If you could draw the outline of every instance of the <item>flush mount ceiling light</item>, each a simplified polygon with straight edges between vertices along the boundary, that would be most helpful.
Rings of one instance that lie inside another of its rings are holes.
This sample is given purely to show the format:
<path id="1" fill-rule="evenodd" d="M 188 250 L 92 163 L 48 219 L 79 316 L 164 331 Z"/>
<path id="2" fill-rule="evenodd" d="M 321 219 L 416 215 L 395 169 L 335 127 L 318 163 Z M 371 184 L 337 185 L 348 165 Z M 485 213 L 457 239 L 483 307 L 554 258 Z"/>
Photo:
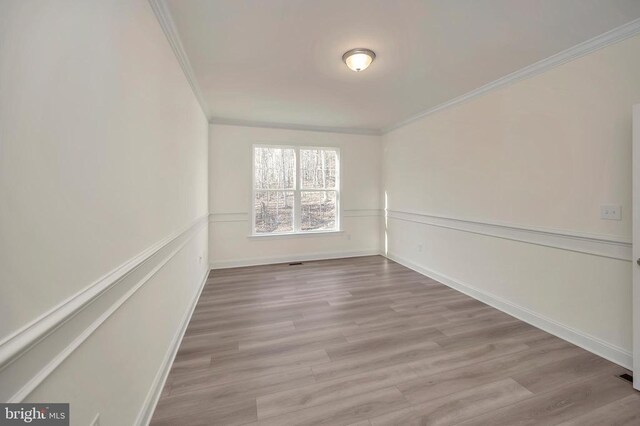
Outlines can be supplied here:
<path id="1" fill-rule="evenodd" d="M 357 48 L 349 50 L 345 53 L 342 58 L 346 65 L 352 70 L 356 72 L 359 72 L 365 69 L 372 63 L 376 56 L 372 50 L 363 48 Z"/>

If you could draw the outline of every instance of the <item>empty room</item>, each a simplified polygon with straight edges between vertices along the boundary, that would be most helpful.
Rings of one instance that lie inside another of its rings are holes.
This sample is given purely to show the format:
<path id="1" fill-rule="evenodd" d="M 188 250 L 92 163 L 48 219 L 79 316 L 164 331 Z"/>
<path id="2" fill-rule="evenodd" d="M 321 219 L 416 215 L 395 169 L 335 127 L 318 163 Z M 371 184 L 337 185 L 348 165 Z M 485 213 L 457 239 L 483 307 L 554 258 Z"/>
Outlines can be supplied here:
<path id="1" fill-rule="evenodd" d="M 232 425 L 290 426 L 471 425 L 640 425 L 640 0 L 0 0 L 0 425 L 159 426 Z"/>

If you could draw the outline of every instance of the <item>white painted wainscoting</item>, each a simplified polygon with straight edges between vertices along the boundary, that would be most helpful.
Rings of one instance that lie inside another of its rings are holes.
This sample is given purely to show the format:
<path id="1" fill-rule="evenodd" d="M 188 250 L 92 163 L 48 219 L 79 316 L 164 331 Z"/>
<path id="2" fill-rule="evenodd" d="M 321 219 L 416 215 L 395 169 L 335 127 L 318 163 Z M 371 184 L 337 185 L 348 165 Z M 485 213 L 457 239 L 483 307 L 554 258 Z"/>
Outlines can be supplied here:
<path id="1" fill-rule="evenodd" d="M 590 235 L 545 229 L 436 216 L 418 212 L 388 210 L 385 219 L 385 249 L 383 253 L 386 257 L 524 321 L 599 355 L 627 368 L 631 368 L 632 358 L 630 345 L 631 315 L 628 297 L 630 278 L 631 243 L 611 236 Z"/>
<path id="2" fill-rule="evenodd" d="M 209 220 L 211 269 L 217 269 L 268 264 L 376 255 L 380 253 L 380 228 L 382 211 L 378 209 L 348 209 L 342 211 L 341 225 L 343 229 L 336 232 L 250 237 L 250 215 L 246 213 L 212 213 Z"/>
<path id="3" fill-rule="evenodd" d="M 640 101 L 640 38 L 637 34 L 639 21 L 634 22 L 478 89 L 422 115 L 383 136 L 383 190 L 386 211 L 384 244 L 386 255 L 522 319 L 629 368 L 632 346 L 631 265 L 631 106 Z M 622 214 L 620 220 L 601 220 L 602 205 L 619 204 Z"/>
<path id="4" fill-rule="evenodd" d="M 182 230 L 166 237 L 115 269 L 4 339 L 0 344 L 0 401 L 19 402 L 26 400 L 42 384 L 101 327 L 138 292 L 161 274 L 189 246 L 189 261 L 187 267 L 198 276 L 197 282 L 189 283 L 182 290 L 189 301 L 176 330 L 169 330 L 173 337 L 151 387 L 148 392 L 138 416 L 137 424 L 147 424 L 150 418 L 175 355 L 209 271 L 206 258 L 193 259 L 193 253 L 202 253 L 203 245 L 206 254 L 207 216 L 203 216 Z M 103 345 L 117 344 L 113 342 L 103 342 Z"/>
<path id="5" fill-rule="evenodd" d="M 614 236 L 601 235 L 550 229 L 540 227 L 526 226 L 439 216 L 407 211 L 399 211 L 389 210 L 385 213 L 387 218 L 451 229 L 527 243 L 616 259 L 631 261 L 631 241 Z"/>
<path id="6" fill-rule="evenodd" d="M 381 190 L 381 142 L 379 136 L 296 130 L 290 129 L 251 127 L 233 125 L 209 124 L 209 210 L 211 214 L 210 225 L 209 251 L 212 269 L 298 261 L 378 254 L 380 249 Z M 340 189 L 341 211 L 340 232 L 322 233 L 304 235 L 251 237 L 251 220 L 253 173 L 253 144 L 320 147 L 334 147 L 340 149 Z"/>

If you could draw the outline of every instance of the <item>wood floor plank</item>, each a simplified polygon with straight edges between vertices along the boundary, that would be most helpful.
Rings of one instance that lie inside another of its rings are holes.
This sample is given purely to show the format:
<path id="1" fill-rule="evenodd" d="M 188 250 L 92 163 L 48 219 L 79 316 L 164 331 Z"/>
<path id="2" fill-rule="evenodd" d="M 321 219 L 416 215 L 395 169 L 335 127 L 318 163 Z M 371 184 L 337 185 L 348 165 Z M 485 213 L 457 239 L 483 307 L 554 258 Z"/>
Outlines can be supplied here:
<path id="1" fill-rule="evenodd" d="M 508 316 L 508 315 L 493 308 L 487 305 L 482 305 L 473 309 L 469 309 L 460 311 L 456 311 L 446 310 L 442 315 L 450 321 L 460 321 L 476 319 L 480 319 L 488 315 L 491 316 Z"/>
<path id="2" fill-rule="evenodd" d="M 529 425 L 546 425 L 557 424 L 571 419 L 625 397 L 629 395 L 631 390 L 631 385 L 609 375 L 594 377 L 562 387 L 553 389 L 545 393 L 535 396 L 501 409 L 478 416 L 460 424 L 466 426 L 490 424 L 494 426 Z"/>
<path id="3" fill-rule="evenodd" d="M 480 386 L 452 394 L 423 403 L 412 405 L 407 408 L 370 419 L 373 426 L 405 425 L 451 425 L 480 414 L 488 412 L 514 403 L 525 399 L 533 394 L 511 379 L 506 379 L 501 381 Z"/>
<path id="4" fill-rule="evenodd" d="M 636 393 L 587 412 L 570 420 L 559 424 L 562 426 L 599 426 L 603 425 L 612 426 L 636 426 L 640 424 L 640 394 Z"/>
<path id="5" fill-rule="evenodd" d="M 168 394 L 163 396 L 166 407 L 189 405 L 194 401 L 205 399 L 211 403 L 225 404 L 246 398 L 256 398 L 261 395 L 266 395 L 299 387 L 312 384 L 316 382 L 310 367 L 304 367 L 270 375 L 253 377 L 240 381 L 220 384 L 213 382 L 190 383 L 178 388 L 169 389 Z"/>
<path id="6" fill-rule="evenodd" d="M 400 364 L 371 371 L 342 377 L 264 396 L 257 398 L 258 418 L 260 419 L 299 410 L 304 408 L 341 400 L 347 397 L 373 391 L 382 388 L 389 387 L 408 380 L 417 378 L 417 376 L 407 364 Z"/>
<path id="7" fill-rule="evenodd" d="M 318 381 L 328 380 L 337 377 L 355 374 L 393 365 L 412 362 L 427 357 L 436 353 L 442 353 L 442 349 L 434 342 L 409 342 L 404 344 L 392 347 L 382 350 L 371 351 L 367 353 L 362 353 L 355 356 L 347 357 L 340 360 L 316 365 L 312 369 L 315 376 Z"/>
<path id="8" fill-rule="evenodd" d="M 572 357 L 581 353 L 582 349 L 566 344 L 562 344 L 553 346 L 527 350 L 497 357 L 483 362 L 469 363 L 459 368 L 449 369 L 432 374 L 432 369 L 415 370 L 421 378 L 397 386 L 409 401 L 416 403 L 458 392 L 502 379 L 521 371 L 527 371 L 537 366 L 544 365 L 555 361 Z M 417 362 L 412 365 L 419 365 Z"/>
<path id="9" fill-rule="evenodd" d="M 340 341 L 347 342 L 344 338 L 343 332 L 358 328 L 355 324 L 347 324 L 338 326 L 332 326 L 303 331 L 299 330 L 288 330 L 277 335 L 263 336 L 254 336 L 244 339 L 239 342 L 239 350 L 241 351 L 254 349 L 277 345 L 281 346 L 293 343 L 300 345 L 307 343 L 320 343 L 327 340 L 334 340 L 338 337 Z M 335 342 L 325 344 L 328 346 Z"/>
<path id="10" fill-rule="evenodd" d="M 365 420 L 370 417 L 374 417 L 385 412 L 397 410 L 409 405 L 400 392 L 394 387 L 389 387 L 366 393 L 363 393 L 325 404 L 318 405 L 292 412 L 279 416 L 272 417 L 259 421 L 260 426 L 341 426 Z"/>
<path id="11" fill-rule="evenodd" d="M 287 371 L 302 367 L 307 367 L 326 363 L 330 360 L 324 349 L 315 351 L 285 355 L 278 355 L 266 357 L 261 356 L 229 361 L 206 370 L 200 369 L 172 375 L 171 385 L 173 389 L 185 386 L 191 386 L 204 383 L 229 383 Z"/>
<path id="12" fill-rule="evenodd" d="M 606 372 L 610 372 L 612 376 L 624 373 L 624 369 L 596 355 L 581 351 L 578 355 L 540 366 L 527 371 L 522 371 L 511 375 L 512 378 L 529 390 L 535 393 L 541 393 L 545 392 L 549 389 L 564 386 L 575 381 L 581 380 L 588 377 Z"/>
<path id="13" fill-rule="evenodd" d="M 343 359 L 385 350 L 396 348 L 409 342 L 413 342 L 417 341 L 426 342 L 431 341 L 443 335 L 440 331 L 432 327 L 424 327 L 426 328 L 398 333 L 387 334 L 383 337 L 380 336 L 355 342 L 351 342 L 336 346 L 327 348 L 327 352 L 332 361 L 338 361 Z"/>
<path id="14" fill-rule="evenodd" d="M 167 409 L 160 407 L 156 411 L 150 424 L 153 426 L 165 426 L 188 425 L 198 426 L 221 425 L 227 426 L 244 425 L 248 423 L 256 421 L 257 415 L 255 399 L 241 399 L 225 405 L 213 405 L 209 404 L 205 401 L 198 404 L 196 409 L 189 407 L 174 407 Z"/>
<path id="15" fill-rule="evenodd" d="M 391 310 L 386 310 L 374 315 L 358 318 L 353 321 L 363 329 L 370 328 L 376 328 L 400 324 L 408 324 L 422 326 L 434 326 L 447 323 L 448 321 L 442 314 L 445 310 L 444 308 L 440 311 L 436 310 L 432 310 L 428 313 L 416 314 L 404 314 Z"/>
<path id="16" fill-rule="evenodd" d="M 545 333 L 536 329 L 527 323 L 519 322 L 499 324 L 468 332 L 434 339 L 442 347 L 446 349 L 453 350 L 461 348 L 473 346 L 490 341 L 497 341 L 515 338 L 517 340 L 520 335 L 528 333 L 535 335 L 541 335 Z"/>
<path id="17" fill-rule="evenodd" d="M 452 322 L 447 320 L 446 323 L 437 324 L 435 327 L 445 335 L 450 336 L 463 335 L 467 333 L 478 331 L 491 327 L 504 324 L 514 324 L 520 322 L 515 318 L 511 317 L 504 315 L 506 316 L 487 316 L 470 320 Z"/>
<path id="18" fill-rule="evenodd" d="M 453 351 L 444 351 L 416 361 L 410 362 L 409 366 L 421 377 L 429 376 L 437 373 L 478 364 L 490 360 L 518 353 L 522 353 L 530 349 L 526 344 L 509 342 L 497 342 L 495 343 L 488 343 L 473 347 L 465 348 Z"/>
<path id="19" fill-rule="evenodd" d="M 215 270 L 209 275 L 162 392 L 152 420 L 152 425 L 307 425 L 370 426 L 374 424 L 450 424 L 507 425 L 518 424 L 615 425 L 638 424 L 640 395 L 616 375 L 626 370 L 407 268 L 377 255 L 366 257 L 307 262 L 292 267 L 286 264 Z"/>
<path id="20" fill-rule="evenodd" d="M 434 336 L 439 336 L 440 334 L 439 330 L 433 327 L 434 323 L 419 324 L 419 322 L 408 321 L 404 321 L 393 324 L 375 327 L 370 327 L 356 326 L 352 328 L 344 330 L 342 333 L 349 343 L 353 343 L 365 341 L 372 341 L 378 339 L 386 339 L 387 336 L 394 334 L 404 334 L 411 331 L 417 331 L 421 329 L 428 329 L 434 332 Z"/>
<path id="21" fill-rule="evenodd" d="M 184 337 L 177 355 L 179 357 L 183 356 L 186 357 L 191 355 L 212 354 L 211 349 L 216 348 L 227 347 L 233 345 L 238 348 L 239 342 L 254 339 L 264 339 L 273 336 L 281 336 L 296 329 L 292 320 L 279 323 L 274 323 L 267 326 L 250 327 L 232 330 L 228 330 L 209 333 L 193 334 Z"/>

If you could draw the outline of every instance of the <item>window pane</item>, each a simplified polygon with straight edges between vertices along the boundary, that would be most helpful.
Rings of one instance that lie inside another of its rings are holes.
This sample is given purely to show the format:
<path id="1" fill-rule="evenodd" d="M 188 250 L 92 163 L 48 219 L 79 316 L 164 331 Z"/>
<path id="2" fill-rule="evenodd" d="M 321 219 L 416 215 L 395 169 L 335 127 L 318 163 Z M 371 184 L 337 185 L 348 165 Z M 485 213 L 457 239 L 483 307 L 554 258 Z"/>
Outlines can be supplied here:
<path id="1" fill-rule="evenodd" d="M 254 203 L 255 209 L 255 233 L 270 233 L 293 232 L 293 213 L 294 193 L 289 191 L 256 191 Z"/>
<path id="2" fill-rule="evenodd" d="M 336 230 L 336 191 L 301 191 L 301 227 L 303 231 L 318 230 Z"/>
<path id="3" fill-rule="evenodd" d="M 296 180 L 295 173 L 295 149 L 260 147 L 254 147 L 254 162 L 255 184 L 255 189 L 294 189 Z"/>
<path id="4" fill-rule="evenodd" d="M 301 163 L 300 163 L 302 179 L 302 189 L 336 189 L 337 151 L 333 150 L 311 149 L 300 149 Z"/>

